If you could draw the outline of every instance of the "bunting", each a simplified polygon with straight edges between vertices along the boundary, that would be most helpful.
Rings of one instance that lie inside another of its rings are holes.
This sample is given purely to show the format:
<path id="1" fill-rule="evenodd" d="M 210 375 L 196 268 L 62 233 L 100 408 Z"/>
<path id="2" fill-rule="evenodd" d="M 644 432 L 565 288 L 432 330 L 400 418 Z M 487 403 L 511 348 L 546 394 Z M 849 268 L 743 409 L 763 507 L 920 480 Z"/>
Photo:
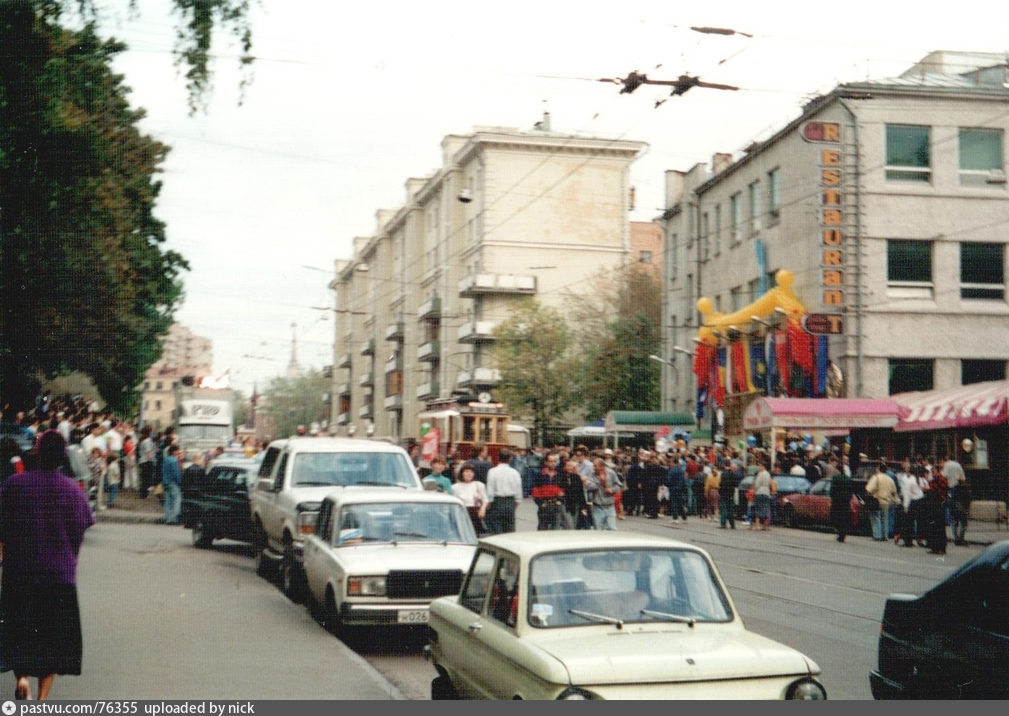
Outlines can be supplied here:
<path id="1" fill-rule="evenodd" d="M 724 405 L 724 401 L 726 393 L 728 387 L 726 381 L 727 375 L 728 361 L 727 350 L 721 347 L 717 349 L 717 364 L 716 383 L 714 393 L 715 405 L 720 407 Z"/>
<path id="2" fill-rule="evenodd" d="M 821 334 L 816 337 L 816 397 L 825 397 L 827 388 L 829 364 L 829 337 Z"/>
<path id="3" fill-rule="evenodd" d="M 739 340 L 731 344 L 730 349 L 730 356 L 732 364 L 732 381 L 731 390 L 735 393 L 741 393 L 746 391 L 747 376 L 746 378 L 747 367 L 745 359 L 744 340 Z"/>

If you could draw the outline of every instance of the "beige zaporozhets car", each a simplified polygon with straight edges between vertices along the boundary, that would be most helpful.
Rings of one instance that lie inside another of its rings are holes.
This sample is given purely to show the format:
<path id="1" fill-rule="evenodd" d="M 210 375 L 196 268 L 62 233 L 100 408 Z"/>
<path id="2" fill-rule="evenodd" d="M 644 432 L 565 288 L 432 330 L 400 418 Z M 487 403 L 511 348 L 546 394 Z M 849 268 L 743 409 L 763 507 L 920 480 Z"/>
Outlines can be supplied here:
<path id="1" fill-rule="evenodd" d="M 746 630 L 709 555 L 698 547 L 668 539 L 608 531 L 545 531 L 512 533 L 481 539 L 459 595 L 434 600 L 430 610 L 430 643 L 425 652 L 439 673 L 432 683 L 432 698 L 547 699 L 825 699 L 827 693 L 817 678 L 821 668 L 798 651 Z"/>

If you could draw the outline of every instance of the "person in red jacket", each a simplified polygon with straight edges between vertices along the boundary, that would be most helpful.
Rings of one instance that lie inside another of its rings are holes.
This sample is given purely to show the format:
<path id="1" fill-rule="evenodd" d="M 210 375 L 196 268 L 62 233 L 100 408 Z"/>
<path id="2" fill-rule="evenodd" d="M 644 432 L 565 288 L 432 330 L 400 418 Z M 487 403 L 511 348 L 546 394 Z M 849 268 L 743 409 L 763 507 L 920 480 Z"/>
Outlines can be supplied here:
<path id="1" fill-rule="evenodd" d="M 565 479 L 559 469 L 559 454 L 549 452 L 539 473 L 534 480 L 531 494 L 538 507 L 538 530 L 564 529 L 565 525 L 564 491 Z"/>

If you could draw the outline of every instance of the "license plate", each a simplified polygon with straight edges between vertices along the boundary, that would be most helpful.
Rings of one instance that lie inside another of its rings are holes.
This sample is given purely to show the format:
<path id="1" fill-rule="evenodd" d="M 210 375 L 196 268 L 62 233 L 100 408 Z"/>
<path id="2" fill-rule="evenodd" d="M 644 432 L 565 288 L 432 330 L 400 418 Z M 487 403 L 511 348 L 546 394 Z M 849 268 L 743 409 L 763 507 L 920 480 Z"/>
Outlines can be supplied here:
<path id="1" fill-rule="evenodd" d="M 397 618 L 397 622 L 401 624 L 426 624 L 429 620 L 429 610 L 404 610 L 398 612 Z"/>

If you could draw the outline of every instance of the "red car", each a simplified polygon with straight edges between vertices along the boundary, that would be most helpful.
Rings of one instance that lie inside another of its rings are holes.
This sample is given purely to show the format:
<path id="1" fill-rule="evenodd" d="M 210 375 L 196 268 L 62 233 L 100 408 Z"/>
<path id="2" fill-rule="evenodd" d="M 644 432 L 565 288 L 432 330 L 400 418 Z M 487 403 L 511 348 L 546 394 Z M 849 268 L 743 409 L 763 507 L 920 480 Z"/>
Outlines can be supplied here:
<path id="1" fill-rule="evenodd" d="M 782 499 L 782 523 L 789 528 L 802 524 L 826 527 L 832 527 L 830 512 L 830 496 L 831 480 L 826 478 L 817 481 L 805 492 L 785 495 Z M 861 498 L 865 491 L 865 481 L 853 478 L 850 505 L 851 522 L 850 527 L 852 533 L 864 533 L 868 525 L 868 516 Z"/>

